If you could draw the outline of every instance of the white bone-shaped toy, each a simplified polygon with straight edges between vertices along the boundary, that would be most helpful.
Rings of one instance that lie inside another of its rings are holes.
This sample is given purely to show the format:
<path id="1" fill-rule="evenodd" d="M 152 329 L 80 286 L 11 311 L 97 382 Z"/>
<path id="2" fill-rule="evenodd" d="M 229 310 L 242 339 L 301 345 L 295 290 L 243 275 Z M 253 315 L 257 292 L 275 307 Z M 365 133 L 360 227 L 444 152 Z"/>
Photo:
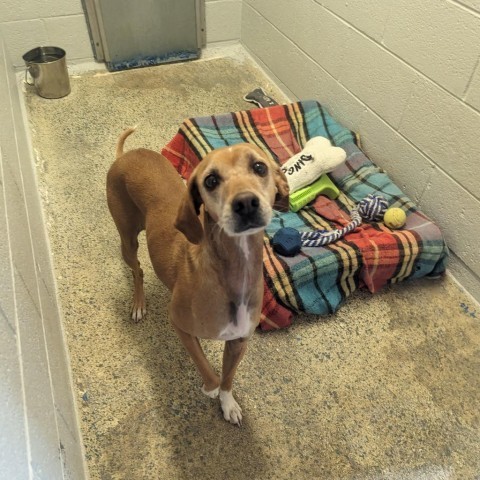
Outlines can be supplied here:
<path id="1" fill-rule="evenodd" d="M 287 178 L 291 193 L 292 193 L 316 181 L 322 174 L 331 172 L 338 166 L 346 160 L 346 153 L 342 148 L 332 146 L 330 141 L 326 138 L 321 136 L 317 136 L 310 139 L 305 145 L 302 151 L 293 156 L 286 162 L 281 167 Z"/>

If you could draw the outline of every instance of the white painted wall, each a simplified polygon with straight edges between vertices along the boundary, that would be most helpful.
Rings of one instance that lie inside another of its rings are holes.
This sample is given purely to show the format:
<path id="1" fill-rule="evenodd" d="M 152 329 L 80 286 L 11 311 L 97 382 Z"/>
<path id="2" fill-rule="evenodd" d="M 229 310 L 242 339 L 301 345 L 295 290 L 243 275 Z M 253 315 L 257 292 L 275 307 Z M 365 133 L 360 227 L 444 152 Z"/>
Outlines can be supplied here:
<path id="1" fill-rule="evenodd" d="M 49 248 L 36 180 L 31 150 L 22 112 L 22 103 L 14 69 L 6 55 L 2 39 L 2 24 L 0 27 L 0 290 L 0 479 L 86 479 L 81 439 L 78 424 L 62 325 L 56 299 L 56 291 Z"/>
<path id="2" fill-rule="evenodd" d="M 372 160 L 387 171 L 396 183 L 442 228 L 453 254 L 450 269 L 464 287 L 480 301 L 480 0 L 348 0 L 243 0 L 241 41 L 292 99 L 319 99 L 340 122 L 361 134 L 363 148 Z"/>
<path id="3" fill-rule="evenodd" d="M 87 25 L 82 6 L 81 0 L 40 0 L 19 2 L 15 0 L 2 0 L 0 4 L 0 25 L 3 29 L 8 58 L 16 68 L 23 67 L 22 55 L 32 48 L 49 45 L 61 47 L 67 52 L 67 59 L 69 64 L 85 63 L 94 61 Z M 205 6 L 207 37 L 207 43 L 212 44 L 220 42 L 238 42 L 240 38 L 242 0 L 206 0 Z"/>

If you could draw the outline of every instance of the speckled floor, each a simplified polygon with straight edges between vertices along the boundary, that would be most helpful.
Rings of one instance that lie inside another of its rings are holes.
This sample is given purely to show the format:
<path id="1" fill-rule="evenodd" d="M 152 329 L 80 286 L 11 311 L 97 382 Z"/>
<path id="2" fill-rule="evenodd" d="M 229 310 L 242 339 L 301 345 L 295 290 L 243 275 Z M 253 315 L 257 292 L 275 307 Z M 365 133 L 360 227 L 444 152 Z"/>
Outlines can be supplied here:
<path id="1" fill-rule="evenodd" d="M 142 250 L 149 314 L 143 323 L 133 324 L 129 319 L 131 276 L 120 257 L 118 238 L 106 206 L 104 188 L 106 171 L 113 160 L 116 139 L 124 127 L 138 124 L 138 130 L 127 142 L 128 147 L 145 146 L 159 151 L 185 117 L 225 112 L 248 107 L 241 96 L 260 84 L 281 98 L 260 71 L 248 60 L 224 58 L 111 74 L 87 74 L 72 78 L 72 94 L 61 100 L 45 100 L 28 91 L 26 96 L 37 163 L 40 187 L 50 236 L 89 469 L 92 479 L 383 479 L 480 479 L 480 309 L 448 279 L 403 284 L 374 295 L 359 291 L 335 315 L 324 318 L 302 317 L 287 331 L 255 334 L 236 378 L 236 394 L 244 412 L 244 426 L 239 429 L 223 421 L 218 403 L 201 394 L 199 377 L 167 321 L 168 293 L 156 278 Z M 221 343 L 204 342 L 215 366 L 220 367 Z"/>

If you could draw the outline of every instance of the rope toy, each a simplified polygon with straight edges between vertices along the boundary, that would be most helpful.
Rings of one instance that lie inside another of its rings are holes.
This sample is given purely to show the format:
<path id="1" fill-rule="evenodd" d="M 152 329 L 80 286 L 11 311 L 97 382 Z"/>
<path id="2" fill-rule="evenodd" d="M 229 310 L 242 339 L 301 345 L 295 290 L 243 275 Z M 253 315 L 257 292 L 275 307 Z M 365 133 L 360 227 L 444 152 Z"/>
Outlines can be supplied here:
<path id="1" fill-rule="evenodd" d="M 381 195 L 370 194 L 358 203 L 356 207 L 350 212 L 351 222 L 341 229 L 331 230 L 332 231 L 319 230 L 299 233 L 295 228 L 286 227 L 279 229 L 275 234 L 272 240 L 272 244 L 274 251 L 284 256 L 294 256 L 298 254 L 302 247 L 315 247 L 324 246 L 338 240 L 355 229 L 362 223 L 362 219 L 368 221 L 378 221 L 382 219 L 384 214 L 388 207 L 388 202 Z"/>
<path id="2" fill-rule="evenodd" d="M 385 213 L 388 208 L 388 204 L 387 200 L 383 197 L 379 195 L 375 194 L 370 194 L 360 201 L 357 206 L 358 212 L 362 218 L 366 221 L 373 222 L 377 222 L 382 220 Z"/>
<path id="3" fill-rule="evenodd" d="M 357 208 L 355 208 L 350 213 L 352 221 L 343 228 L 325 232 L 326 231 L 321 231 L 303 232 L 300 234 L 302 242 L 302 246 L 307 247 L 314 247 L 323 246 L 338 240 L 355 229 L 361 224 L 362 220 Z"/>

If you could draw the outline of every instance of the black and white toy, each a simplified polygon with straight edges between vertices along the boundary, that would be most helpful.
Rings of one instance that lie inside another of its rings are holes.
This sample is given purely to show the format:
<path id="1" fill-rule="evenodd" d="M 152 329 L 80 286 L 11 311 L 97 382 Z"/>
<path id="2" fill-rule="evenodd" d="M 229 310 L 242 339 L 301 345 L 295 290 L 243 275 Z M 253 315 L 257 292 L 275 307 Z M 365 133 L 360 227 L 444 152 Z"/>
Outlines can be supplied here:
<path id="1" fill-rule="evenodd" d="M 265 107 L 269 107 L 274 106 L 278 104 L 274 99 L 267 95 L 267 94 L 263 89 L 259 87 L 249 93 L 243 97 L 246 102 L 252 103 L 256 105 L 260 108 Z"/>

